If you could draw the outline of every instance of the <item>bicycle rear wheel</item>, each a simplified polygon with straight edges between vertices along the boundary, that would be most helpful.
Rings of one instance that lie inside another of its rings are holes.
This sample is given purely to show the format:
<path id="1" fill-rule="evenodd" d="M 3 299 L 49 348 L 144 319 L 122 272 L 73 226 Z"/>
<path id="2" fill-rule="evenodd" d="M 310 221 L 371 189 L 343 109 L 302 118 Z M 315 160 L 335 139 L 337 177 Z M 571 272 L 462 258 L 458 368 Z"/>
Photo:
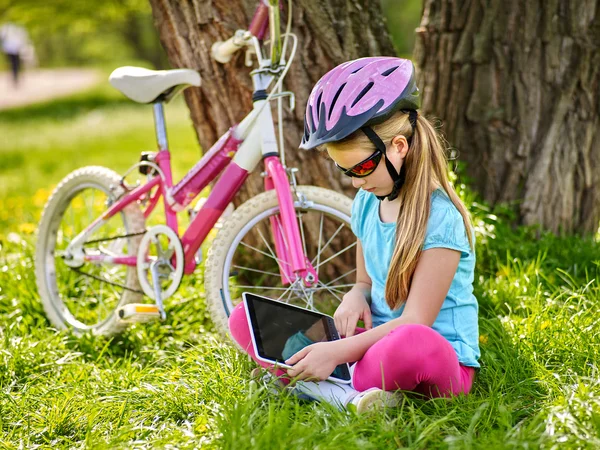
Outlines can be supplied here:
<path id="1" fill-rule="evenodd" d="M 113 171 L 102 167 L 90 166 L 75 171 L 67 176 L 55 189 L 45 208 L 40 222 L 35 261 L 36 281 L 44 308 L 51 323 L 58 328 L 72 328 L 77 334 L 89 330 L 98 334 L 116 334 L 128 325 L 119 321 L 116 312 L 119 307 L 128 303 L 139 302 L 142 298 L 142 292 L 137 278 L 135 267 L 99 262 L 83 261 L 83 255 L 119 256 L 124 255 L 135 256 L 142 236 L 135 233 L 143 233 L 145 226 L 145 219 L 138 205 L 133 203 L 111 218 L 105 218 L 103 225 L 90 236 L 82 247 L 82 254 L 74 258 L 66 250 L 71 240 L 103 213 L 122 191 L 120 184 L 121 177 Z"/>
<path id="2" fill-rule="evenodd" d="M 301 279 L 290 284 L 283 285 L 279 267 L 282 262 L 275 256 L 275 246 L 271 231 L 270 218 L 274 218 L 277 226 L 281 226 L 276 191 L 265 192 L 245 202 L 224 223 L 211 245 L 206 263 L 205 282 L 208 307 L 215 326 L 222 335 L 228 336 L 228 318 L 232 310 L 241 300 L 241 292 L 250 292 L 332 315 L 341 301 L 343 294 L 349 290 L 355 281 L 355 253 L 356 239 L 350 228 L 351 199 L 337 192 L 313 186 L 298 186 L 297 191 L 307 200 L 302 203 L 296 200 L 295 209 L 299 222 L 302 241 L 305 253 L 317 271 L 319 281 L 317 285 L 309 288 L 304 286 Z"/>

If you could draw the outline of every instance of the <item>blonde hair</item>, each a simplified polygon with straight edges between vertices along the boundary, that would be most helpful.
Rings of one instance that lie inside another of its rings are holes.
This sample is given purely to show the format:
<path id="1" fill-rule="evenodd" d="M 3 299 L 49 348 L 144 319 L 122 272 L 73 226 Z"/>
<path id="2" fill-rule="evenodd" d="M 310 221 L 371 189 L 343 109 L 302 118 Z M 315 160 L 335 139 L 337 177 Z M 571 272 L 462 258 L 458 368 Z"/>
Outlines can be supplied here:
<path id="1" fill-rule="evenodd" d="M 396 309 L 407 299 L 413 275 L 423 248 L 430 211 L 432 187 L 438 185 L 443 189 L 462 216 L 470 246 L 473 249 L 472 227 L 469 212 L 456 193 L 449 181 L 444 142 L 427 119 L 419 113 L 412 142 L 404 161 L 406 176 L 405 182 L 398 195 L 400 205 L 396 229 L 396 244 L 391 259 L 385 291 L 385 298 L 390 308 Z M 407 113 L 399 111 L 386 121 L 371 127 L 387 146 L 395 136 L 402 135 L 408 139 L 412 134 L 412 130 Z M 342 141 L 328 143 L 326 147 L 339 151 L 348 151 L 359 148 L 363 149 L 371 147 L 375 151 L 374 144 L 359 130 Z"/>

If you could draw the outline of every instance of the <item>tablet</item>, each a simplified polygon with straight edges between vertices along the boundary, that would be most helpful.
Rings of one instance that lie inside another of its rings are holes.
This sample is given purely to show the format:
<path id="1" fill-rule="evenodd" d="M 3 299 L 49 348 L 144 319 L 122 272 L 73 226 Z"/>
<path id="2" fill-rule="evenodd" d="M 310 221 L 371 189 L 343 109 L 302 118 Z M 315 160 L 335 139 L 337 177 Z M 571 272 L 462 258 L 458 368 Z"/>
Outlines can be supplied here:
<path id="1" fill-rule="evenodd" d="M 337 340 L 339 336 L 332 317 L 316 312 L 250 293 L 244 292 L 242 296 L 245 304 L 252 342 L 257 358 L 280 367 L 289 368 L 284 362 L 303 348 L 314 343 Z M 337 365 L 335 370 L 328 379 L 335 382 L 344 383 L 351 383 L 351 377 L 348 363 Z"/>

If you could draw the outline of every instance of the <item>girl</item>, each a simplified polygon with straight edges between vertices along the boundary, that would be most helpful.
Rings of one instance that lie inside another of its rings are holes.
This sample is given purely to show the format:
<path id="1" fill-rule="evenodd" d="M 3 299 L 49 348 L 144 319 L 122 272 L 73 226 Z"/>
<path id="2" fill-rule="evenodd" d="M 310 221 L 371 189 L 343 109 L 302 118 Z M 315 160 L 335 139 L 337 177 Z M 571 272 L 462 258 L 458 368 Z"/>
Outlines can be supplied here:
<path id="1" fill-rule="evenodd" d="M 328 72 L 313 89 L 308 102 L 301 148 L 308 149 L 323 145 L 339 170 L 351 177 L 354 187 L 359 188 L 352 206 L 351 227 L 357 238 L 357 283 L 346 295 L 333 316 L 343 340 L 309 345 L 285 362 L 293 366 L 286 374 L 298 380 L 325 380 L 339 363 L 352 362 L 352 388 L 332 393 L 329 383 L 305 381 L 297 384 L 303 392 L 345 405 L 352 403 L 361 411 L 376 403 L 394 404 L 396 390 L 412 391 L 428 397 L 447 397 L 470 391 L 480 355 L 478 344 L 478 306 L 473 291 L 475 257 L 473 232 L 468 212 L 449 183 L 443 145 L 429 121 L 419 114 L 420 99 L 412 63 L 407 60 L 389 57 L 370 57 L 347 62 Z M 230 317 L 231 336 L 252 353 L 243 304 Z M 359 320 L 364 322 L 366 331 L 356 327 Z"/>

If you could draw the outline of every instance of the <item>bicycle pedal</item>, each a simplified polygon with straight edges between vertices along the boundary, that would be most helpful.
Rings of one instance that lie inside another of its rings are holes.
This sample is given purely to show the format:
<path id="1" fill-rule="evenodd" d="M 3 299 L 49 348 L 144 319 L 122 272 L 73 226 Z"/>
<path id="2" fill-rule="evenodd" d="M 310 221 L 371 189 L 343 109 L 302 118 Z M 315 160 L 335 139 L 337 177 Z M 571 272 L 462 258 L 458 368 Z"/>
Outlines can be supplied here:
<path id="1" fill-rule="evenodd" d="M 130 323 L 141 323 L 148 322 L 153 320 L 160 319 L 160 313 L 157 305 L 149 304 L 140 304 L 130 303 L 118 309 L 117 313 L 120 321 Z"/>

